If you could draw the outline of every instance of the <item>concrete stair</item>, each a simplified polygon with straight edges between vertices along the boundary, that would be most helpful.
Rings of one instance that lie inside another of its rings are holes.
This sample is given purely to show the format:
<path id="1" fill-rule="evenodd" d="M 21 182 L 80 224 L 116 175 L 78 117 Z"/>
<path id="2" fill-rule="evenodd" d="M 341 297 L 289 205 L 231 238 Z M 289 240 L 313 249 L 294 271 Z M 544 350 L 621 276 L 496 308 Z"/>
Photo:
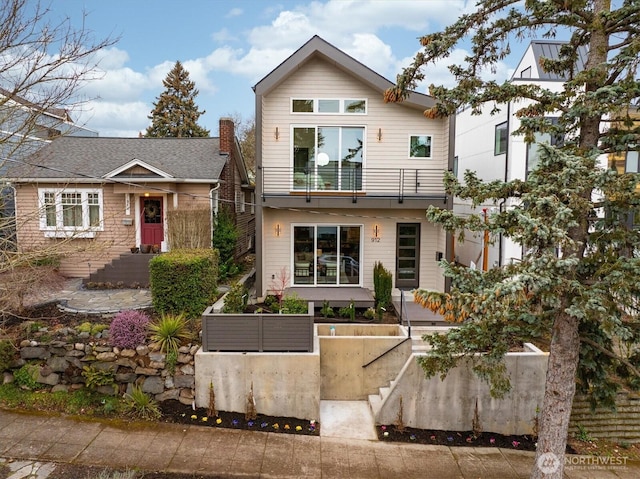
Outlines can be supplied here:
<path id="1" fill-rule="evenodd" d="M 83 284 L 92 283 L 110 283 L 114 285 L 122 282 L 126 286 L 138 285 L 140 287 L 148 287 L 149 283 L 149 262 L 156 254 L 128 253 L 123 253 L 117 258 L 106 264 L 88 277 L 83 279 Z"/>
<path id="2" fill-rule="evenodd" d="M 372 413 L 374 417 L 381 408 L 384 401 L 391 391 L 396 384 L 396 380 L 391 380 L 388 386 L 384 386 L 379 388 L 378 394 L 373 394 L 368 396 L 369 407 L 371 408 Z"/>

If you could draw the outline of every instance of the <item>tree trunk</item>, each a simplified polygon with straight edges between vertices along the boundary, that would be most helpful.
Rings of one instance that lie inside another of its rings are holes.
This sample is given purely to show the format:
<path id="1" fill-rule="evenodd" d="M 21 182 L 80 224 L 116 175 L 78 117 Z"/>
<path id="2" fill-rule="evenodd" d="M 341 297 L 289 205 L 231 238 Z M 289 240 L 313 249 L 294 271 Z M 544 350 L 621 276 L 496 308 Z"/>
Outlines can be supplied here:
<path id="1" fill-rule="evenodd" d="M 564 457 L 566 446 L 569 423 L 576 386 L 575 379 L 579 356 L 580 342 L 578 332 L 578 319 L 562 313 L 554 322 L 553 333 L 550 349 L 543 406 L 540 413 L 539 422 L 539 434 L 535 460 L 530 479 L 562 479 L 563 475 Z"/>

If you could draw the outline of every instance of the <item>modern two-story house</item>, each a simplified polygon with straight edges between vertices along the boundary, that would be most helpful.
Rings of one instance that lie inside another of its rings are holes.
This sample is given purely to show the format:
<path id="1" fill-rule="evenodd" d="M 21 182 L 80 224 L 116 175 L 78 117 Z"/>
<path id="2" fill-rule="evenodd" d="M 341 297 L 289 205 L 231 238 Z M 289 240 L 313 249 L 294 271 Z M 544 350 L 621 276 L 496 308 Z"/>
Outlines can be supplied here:
<path id="1" fill-rule="evenodd" d="M 256 212 L 257 230 L 263 233 L 257 241 L 257 296 L 262 297 L 284 285 L 301 290 L 322 288 L 323 299 L 332 300 L 332 288 L 373 289 L 373 267 L 378 261 L 393 274 L 394 296 L 402 289 L 425 288 L 443 290 L 446 284 L 437 263 L 448 251 L 447 235 L 442 229 L 426 220 L 424 211 L 431 203 L 445 208 L 452 206 L 442 184 L 443 172 L 452 165 L 452 132 L 449 119 L 427 119 L 422 113 L 435 102 L 428 95 L 413 93 L 401 104 L 384 103 L 383 93 L 392 83 L 316 35 L 255 85 L 257 143 Z"/>
<path id="2" fill-rule="evenodd" d="M 493 103 L 485 105 L 481 115 L 473 115 L 470 108 L 457 113 L 456 121 L 454 170 L 460 180 L 466 170 L 474 171 L 483 181 L 525 179 L 538 162 L 539 143 L 559 144 L 564 139 L 547 134 L 536 134 L 535 142 L 527 143 L 523 136 L 513 136 L 512 133 L 520 127 L 520 121 L 516 114 L 518 110 L 526 106 L 527 100 L 498 105 L 501 111 L 496 114 L 491 113 L 495 107 Z M 454 246 L 454 256 L 462 265 L 490 268 L 522 259 L 522 246 L 503 236 L 488 238 L 484 235 L 467 233 L 464 242 L 456 242 Z M 541 67 L 541 58 L 558 59 L 561 46 L 566 42 L 537 40 L 531 42 L 515 70 L 510 81 L 516 84 L 528 84 L 539 85 L 552 91 L 561 91 L 568 76 L 545 72 Z M 490 215 L 494 210 L 508 208 L 517 200 L 510 200 L 502 204 L 486 204 L 473 209 L 470 203 L 454 198 L 454 210 L 458 215 L 481 214 Z M 584 68 L 587 51 L 582 47 L 578 52 L 577 70 Z M 606 165 L 606 157 L 602 163 Z"/>
<path id="3" fill-rule="evenodd" d="M 6 175 L 15 188 L 18 249 L 23 252 L 38 251 L 61 257 L 60 272 L 66 276 L 87 278 L 103 266 L 136 248 L 149 247 L 163 251 L 172 249 L 169 233 L 171 213 L 182 214 L 194 209 L 208 210 L 207 224 L 224 204 L 231 212 L 239 232 L 236 252 L 238 256 L 252 249 L 254 241 L 254 188 L 249 178 L 231 118 L 221 118 L 219 138 L 86 138 L 63 136 L 54 140 L 23 161 L 10 166 Z M 211 246 L 210 236 L 201 243 Z"/>

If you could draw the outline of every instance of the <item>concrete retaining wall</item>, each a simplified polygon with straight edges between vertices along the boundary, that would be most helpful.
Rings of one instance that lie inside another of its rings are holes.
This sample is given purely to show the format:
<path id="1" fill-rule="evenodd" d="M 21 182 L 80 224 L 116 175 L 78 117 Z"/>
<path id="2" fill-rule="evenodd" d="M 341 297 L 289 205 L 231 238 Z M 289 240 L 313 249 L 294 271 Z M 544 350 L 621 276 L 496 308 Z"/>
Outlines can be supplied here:
<path id="1" fill-rule="evenodd" d="M 472 423 L 477 399 L 480 423 L 483 430 L 504 434 L 531 434 L 537 409 L 542 406 L 548 355 L 531 346 L 530 352 L 508 353 L 506 361 L 513 391 L 502 399 L 491 398 L 488 385 L 475 376 L 468 367 L 460 366 L 450 371 L 443 381 L 437 376 L 426 379 L 423 370 L 416 360 L 418 355 L 414 354 L 406 363 L 396 382 L 382 404 L 374 419 L 376 424 L 383 425 L 396 423 L 400 408 L 400 397 L 402 397 L 404 425 L 416 428 L 467 431 L 472 430 Z"/>
<path id="2" fill-rule="evenodd" d="M 195 356 L 196 386 L 196 404 L 200 407 L 208 407 L 210 395 L 209 386 L 213 384 L 216 408 L 225 411 L 245 412 L 249 393 L 253 384 L 253 393 L 258 413 L 275 416 L 295 417 L 301 419 L 318 420 L 320 411 L 320 357 L 318 339 L 316 334 L 313 353 L 258 353 L 208 352 L 198 351 Z"/>
<path id="3" fill-rule="evenodd" d="M 322 372 L 321 395 L 322 400 L 366 400 L 368 395 L 376 393 L 380 387 L 386 385 L 397 376 L 398 372 L 411 354 L 411 341 L 402 336 L 399 327 L 395 325 L 362 325 L 335 325 L 335 336 L 331 336 L 328 325 L 317 326 L 320 337 L 320 364 Z M 401 343 L 402 344 L 368 366 L 362 367 L 381 355 L 386 351 Z"/>

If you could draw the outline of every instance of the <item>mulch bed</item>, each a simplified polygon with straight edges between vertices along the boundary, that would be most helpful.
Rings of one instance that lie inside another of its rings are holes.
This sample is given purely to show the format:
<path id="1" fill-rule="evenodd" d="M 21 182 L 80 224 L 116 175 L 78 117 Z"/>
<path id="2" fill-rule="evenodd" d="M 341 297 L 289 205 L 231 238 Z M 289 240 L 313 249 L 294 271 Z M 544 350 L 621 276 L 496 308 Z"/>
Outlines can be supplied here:
<path id="1" fill-rule="evenodd" d="M 170 400 L 159 403 L 162 414 L 162 420 L 167 422 L 183 424 L 188 424 L 209 427 L 213 427 L 283 433 L 288 434 L 320 436 L 320 426 L 318 422 L 295 418 L 269 416 L 257 414 L 255 419 L 246 419 L 244 413 L 221 411 L 217 411 L 217 415 L 210 417 L 206 408 L 194 408 L 174 400 Z"/>

